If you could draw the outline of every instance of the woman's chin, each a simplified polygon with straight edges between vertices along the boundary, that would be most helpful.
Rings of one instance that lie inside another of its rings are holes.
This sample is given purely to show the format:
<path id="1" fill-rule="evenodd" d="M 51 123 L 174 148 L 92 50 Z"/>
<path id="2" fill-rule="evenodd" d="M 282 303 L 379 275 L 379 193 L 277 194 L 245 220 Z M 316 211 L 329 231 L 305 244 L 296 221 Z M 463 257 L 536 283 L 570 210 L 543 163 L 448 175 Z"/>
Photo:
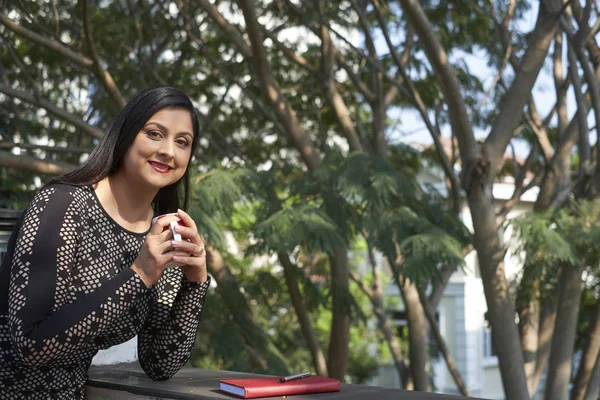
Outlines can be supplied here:
<path id="1" fill-rule="evenodd" d="M 163 177 L 149 177 L 144 181 L 148 184 L 147 185 L 155 189 L 160 189 L 166 187 L 175 183 L 179 180 L 172 176 L 169 177 L 165 176 Z"/>

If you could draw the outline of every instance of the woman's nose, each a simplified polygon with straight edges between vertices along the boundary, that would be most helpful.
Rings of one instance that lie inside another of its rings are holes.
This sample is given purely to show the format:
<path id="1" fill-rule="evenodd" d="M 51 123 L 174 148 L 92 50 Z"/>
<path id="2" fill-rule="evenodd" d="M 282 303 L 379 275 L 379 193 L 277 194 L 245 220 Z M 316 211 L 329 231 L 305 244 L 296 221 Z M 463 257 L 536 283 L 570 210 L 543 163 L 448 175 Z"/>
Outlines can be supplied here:
<path id="1" fill-rule="evenodd" d="M 159 149 L 159 153 L 169 157 L 169 158 L 173 158 L 174 156 L 174 145 L 171 141 L 165 140 L 161 145 Z"/>

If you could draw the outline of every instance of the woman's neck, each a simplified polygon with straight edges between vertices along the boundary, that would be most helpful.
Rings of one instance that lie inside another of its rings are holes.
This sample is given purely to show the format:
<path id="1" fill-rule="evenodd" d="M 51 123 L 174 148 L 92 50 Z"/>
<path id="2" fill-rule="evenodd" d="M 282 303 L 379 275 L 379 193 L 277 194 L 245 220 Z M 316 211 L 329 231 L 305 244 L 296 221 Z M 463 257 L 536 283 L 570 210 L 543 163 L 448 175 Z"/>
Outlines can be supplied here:
<path id="1" fill-rule="evenodd" d="M 134 227 L 145 229 L 149 220 L 153 216 L 152 207 L 152 202 L 159 190 L 151 189 L 144 187 L 137 187 L 134 183 L 130 182 L 122 175 L 116 174 L 105 178 L 96 184 L 94 188 L 100 202 L 107 213 L 115 220 L 123 225 L 127 225 L 128 229 L 139 231 Z"/>

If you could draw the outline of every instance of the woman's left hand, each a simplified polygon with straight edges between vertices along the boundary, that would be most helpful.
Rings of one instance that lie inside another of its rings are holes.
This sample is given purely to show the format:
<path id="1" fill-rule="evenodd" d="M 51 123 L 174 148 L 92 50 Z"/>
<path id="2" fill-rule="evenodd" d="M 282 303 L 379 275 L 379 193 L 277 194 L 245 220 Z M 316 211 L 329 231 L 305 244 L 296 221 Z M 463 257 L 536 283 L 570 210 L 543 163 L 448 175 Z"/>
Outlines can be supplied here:
<path id="1" fill-rule="evenodd" d="M 194 282 L 206 282 L 208 279 L 206 264 L 206 252 L 203 241 L 198 233 L 196 225 L 192 218 L 187 213 L 182 210 L 178 210 L 178 215 L 186 226 L 176 225 L 175 230 L 181 234 L 183 240 L 180 242 L 172 241 L 172 247 L 176 250 L 189 253 L 190 257 L 178 256 L 174 256 L 173 260 L 183 264 L 181 268 L 189 281 Z"/>

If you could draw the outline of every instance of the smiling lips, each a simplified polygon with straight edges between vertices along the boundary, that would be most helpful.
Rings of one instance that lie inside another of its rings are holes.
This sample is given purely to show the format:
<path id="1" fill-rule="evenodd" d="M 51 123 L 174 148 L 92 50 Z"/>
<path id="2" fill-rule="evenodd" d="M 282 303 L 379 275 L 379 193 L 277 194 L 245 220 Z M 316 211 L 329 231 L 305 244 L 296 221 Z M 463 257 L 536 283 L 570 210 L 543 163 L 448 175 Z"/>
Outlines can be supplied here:
<path id="1" fill-rule="evenodd" d="M 167 173 L 174 168 L 172 168 L 172 167 L 167 164 L 162 163 L 155 161 L 149 161 L 149 163 L 154 170 L 160 173 Z"/>

